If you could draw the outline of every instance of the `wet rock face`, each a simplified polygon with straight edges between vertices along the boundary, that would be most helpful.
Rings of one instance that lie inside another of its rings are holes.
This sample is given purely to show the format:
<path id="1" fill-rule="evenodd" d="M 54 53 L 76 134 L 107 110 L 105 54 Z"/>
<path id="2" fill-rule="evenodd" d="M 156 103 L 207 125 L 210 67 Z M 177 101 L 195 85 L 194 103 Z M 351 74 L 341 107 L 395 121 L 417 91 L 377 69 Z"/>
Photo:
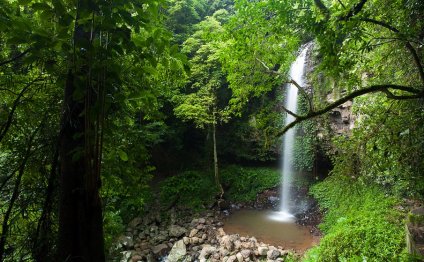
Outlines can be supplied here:
<path id="1" fill-rule="evenodd" d="M 120 253 L 119 261 L 125 262 L 148 261 L 165 261 L 169 262 L 186 261 L 212 262 L 231 261 L 237 262 L 266 260 L 270 262 L 275 261 L 281 261 L 290 252 L 280 247 L 274 247 L 258 241 L 254 237 L 242 236 L 235 234 L 230 235 L 226 234 L 222 227 L 223 225 L 221 213 L 217 211 L 214 213 L 211 212 L 199 218 L 195 218 L 188 221 L 183 219 L 171 221 L 176 224 L 157 223 L 154 219 L 141 219 L 134 220 L 130 223 L 125 235 L 119 238 L 115 247 Z"/>

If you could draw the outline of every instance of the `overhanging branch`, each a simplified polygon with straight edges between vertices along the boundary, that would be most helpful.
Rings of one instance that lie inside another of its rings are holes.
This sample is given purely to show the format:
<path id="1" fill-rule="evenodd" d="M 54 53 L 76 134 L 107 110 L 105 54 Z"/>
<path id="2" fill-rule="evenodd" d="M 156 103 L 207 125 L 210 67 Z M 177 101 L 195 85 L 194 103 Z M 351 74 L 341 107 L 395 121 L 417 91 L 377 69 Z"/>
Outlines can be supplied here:
<path id="1" fill-rule="evenodd" d="M 408 99 L 415 99 L 424 98 L 424 92 L 418 89 L 410 87 L 397 85 L 387 84 L 389 85 L 377 85 L 368 87 L 355 91 L 350 94 L 345 96 L 323 108 L 319 110 L 315 111 L 310 111 L 308 114 L 296 117 L 296 119 L 292 122 L 286 126 L 279 132 L 275 136 L 280 136 L 285 134 L 289 129 L 300 123 L 304 121 L 324 114 L 351 100 L 355 98 L 366 94 L 378 92 L 382 92 L 386 94 L 389 99 L 403 100 Z M 411 95 L 401 96 L 397 96 L 392 93 L 389 89 L 404 91 L 413 94 Z"/>
<path id="2" fill-rule="evenodd" d="M 411 54 L 412 55 L 418 71 L 420 76 L 421 81 L 424 83 L 424 69 L 420 59 L 415 49 L 409 41 L 405 40 L 405 46 Z M 393 26 L 392 26 L 385 22 L 369 18 L 362 18 L 361 21 L 367 22 L 372 24 L 379 25 L 401 36 L 403 36 L 402 35 L 398 29 Z"/>

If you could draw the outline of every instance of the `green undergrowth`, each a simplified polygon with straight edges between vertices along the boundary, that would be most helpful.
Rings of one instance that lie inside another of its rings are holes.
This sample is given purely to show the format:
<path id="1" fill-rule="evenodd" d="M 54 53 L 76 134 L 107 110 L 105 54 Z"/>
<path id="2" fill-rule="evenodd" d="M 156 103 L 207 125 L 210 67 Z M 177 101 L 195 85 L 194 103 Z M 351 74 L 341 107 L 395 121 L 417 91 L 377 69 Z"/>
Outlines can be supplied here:
<path id="1" fill-rule="evenodd" d="M 204 209 L 209 204 L 213 202 L 214 198 L 218 191 L 213 179 L 213 176 L 207 172 L 197 171 L 186 171 L 174 176 L 168 178 L 163 181 L 160 186 L 160 200 L 162 204 L 169 207 L 172 206 L 181 206 L 199 210 Z"/>
<path id="2" fill-rule="evenodd" d="M 381 187 L 348 176 L 334 175 L 321 182 L 311 188 L 311 193 L 318 201 L 325 215 L 320 228 L 325 235 L 321 240 L 319 246 L 313 248 L 306 253 L 304 261 L 410 261 L 406 254 L 405 241 L 405 236 L 403 220 L 405 215 L 393 207 L 399 204 L 400 200 L 384 192 Z"/>
<path id="3" fill-rule="evenodd" d="M 218 192 L 214 179 L 213 172 L 195 170 L 183 172 L 175 176 L 168 178 L 161 183 L 160 198 L 162 204 L 166 206 L 180 206 L 200 210 L 205 208 L 213 203 Z M 221 169 L 220 175 L 222 184 L 225 190 L 225 199 L 232 201 L 250 201 L 255 199 L 257 194 L 265 189 L 274 187 L 279 184 L 280 179 L 279 172 L 275 169 L 263 167 L 244 167 L 232 165 Z"/>
<path id="4" fill-rule="evenodd" d="M 252 201 L 256 199 L 257 194 L 269 188 L 277 186 L 280 182 L 280 174 L 277 169 L 262 167 L 242 167 L 233 165 L 222 170 L 221 175 L 222 184 L 226 190 L 225 196 L 227 200 L 241 202 L 248 201 Z"/>

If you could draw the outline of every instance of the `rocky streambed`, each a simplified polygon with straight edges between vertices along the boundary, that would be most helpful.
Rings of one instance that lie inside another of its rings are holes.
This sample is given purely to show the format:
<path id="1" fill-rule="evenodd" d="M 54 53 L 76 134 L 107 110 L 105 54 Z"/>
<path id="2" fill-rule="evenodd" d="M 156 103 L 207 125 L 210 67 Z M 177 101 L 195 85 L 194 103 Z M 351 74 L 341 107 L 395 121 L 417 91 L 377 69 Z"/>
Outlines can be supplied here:
<path id="1" fill-rule="evenodd" d="M 271 191 L 264 191 L 254 203 L 244 204 L 231 204 L 228 210 L 215 209 L 195 215 L 191 211 L 170 209 L 164 217 L 164 212 L 152 211 L 147 215 L 133 219 L 129 224 L 124 234 L 118 238 L 111 252 L 111 261 L 133 262 L 142 261 L 166 261 L 170 262 L 185 261 L 222 261 L 226 262 L 255 261 L 283 261 L 288 256 L 299 256 L 303 250 L 295 250 L 287 246 L 280 246 L 275 243 L 265 243 L 252 236 L 226 233 L 224 229 L 224 224 L 230 213 L 241 208 L 259 209 L 263 208 L 268 209 L 277 200 Z M 318 234 L 312 225 L 306 225 L 312 234 Z M 304 218 L 312 215 L 299 214 L 300 221 L 307 222 Z"/>

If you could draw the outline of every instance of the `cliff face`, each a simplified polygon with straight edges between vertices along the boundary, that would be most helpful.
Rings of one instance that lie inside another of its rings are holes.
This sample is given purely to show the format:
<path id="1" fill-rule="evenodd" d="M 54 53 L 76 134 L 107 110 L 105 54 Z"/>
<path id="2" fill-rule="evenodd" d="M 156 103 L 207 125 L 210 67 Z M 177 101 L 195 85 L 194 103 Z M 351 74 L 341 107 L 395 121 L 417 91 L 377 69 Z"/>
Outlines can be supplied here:
<path id="1" fill-rule="evenodd" d="M 347 102 L 332 110 L 329 114 L 329 119 L 330 127 L 334 134 L 340 135 L 344 134 L 349 135 L 354 126 L 356 118 L 352 113 L 352 109 L 353 101 L 347 101 Z M 327 95 L 327 103 L 331 103 L 335 101 L 333 93 Z"/>
<path id="2" fill-rule="evenodd" d="M 316 72 L 321 59 L 314 54 L 315 43 L 312 43 L 313 46 L 307 54 L 306 83 L 305 89 L 311 94 L 325 103 L 329 104 L 337 100 L 339 97 L 344 95 L 345 91 L 343 91 L 338 94 L 336 86 L 332 80 L 325 79 L 323 75 L 317 72 Z M 343 135 L 349 135 L 354 126 L 356 118 L 352 111 L 353 101 L 348 101 L 329 112 L 327 116 L 324 117 L 328 119 L 328 125 L 331 130 L 330 134 L 326 134 L 326 136 Z M 324 91 L 325 82 L 331 82 L 331 90 Z M 319 136 L 324 136 L 324 134 L 329 132 L 319 132 Z M 326 129 L 328 128 L 322 125 L 318 129 Z M 324 90 L 318 90 L 319 88 Z"/>

